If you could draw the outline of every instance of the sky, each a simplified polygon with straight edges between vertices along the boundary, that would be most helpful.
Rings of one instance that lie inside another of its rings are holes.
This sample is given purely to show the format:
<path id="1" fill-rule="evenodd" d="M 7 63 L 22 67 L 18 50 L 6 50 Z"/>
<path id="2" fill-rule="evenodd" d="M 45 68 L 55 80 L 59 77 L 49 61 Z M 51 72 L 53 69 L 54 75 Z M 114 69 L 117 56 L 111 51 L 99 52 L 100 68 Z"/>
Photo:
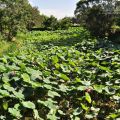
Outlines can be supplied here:
<path id="1" fill-rule="evenodd" d="M 29 0 L 30 4 L 33 6 L 39 7 L 37 8 L 39 9 L 41 14 L 44 14 L 48 16 L 53 15 L 59 19 L 64 17 L 67 16 L 67 17 L 72 16 L 74 15 L 74 11 L 76 7 L 76 3 L 80 0 Z"/>

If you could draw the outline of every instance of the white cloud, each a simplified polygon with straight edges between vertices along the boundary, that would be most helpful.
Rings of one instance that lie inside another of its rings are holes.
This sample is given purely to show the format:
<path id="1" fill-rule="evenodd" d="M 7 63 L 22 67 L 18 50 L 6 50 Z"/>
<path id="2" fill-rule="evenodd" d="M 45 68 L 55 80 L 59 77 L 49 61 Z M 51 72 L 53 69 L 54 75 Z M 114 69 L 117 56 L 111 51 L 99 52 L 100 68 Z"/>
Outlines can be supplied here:
<path id="1" fill-rule="evenodd" d="M 40 0 L 29 0 L 30 4 L 34 6 L 37 6 L 39 9 L 41 14 L 44 14 L 48 16 L 53 15 L 59 19 L 64 17 L 67 16 L 74 16 L 74 12 L 76 5 L 76 3 L 80 0 L 71 0 L 69 1 L 74 1 L 73 7 L 71 7 L 69 8 L 66 4 L 66 9 L 64 6 L 62 10 L 62 6 L 60 9 L 60 6 L 57 10 L 57 8 L 47 8 L 44 6 L 45 7 L 41 6 L 40 8 Z M 50 2 L 49 0 L 48 4 Z"/>
<path id="2" fill-rule="evenodd" d="M 59 19 L 60 19 L 66 16 L 73 16 L 73 13 L 70 11 L 65 11 L 53 9 L 40 9 L 40 13 L 43 14 L 47 15 L 48 16 L 53 15 Z"/>

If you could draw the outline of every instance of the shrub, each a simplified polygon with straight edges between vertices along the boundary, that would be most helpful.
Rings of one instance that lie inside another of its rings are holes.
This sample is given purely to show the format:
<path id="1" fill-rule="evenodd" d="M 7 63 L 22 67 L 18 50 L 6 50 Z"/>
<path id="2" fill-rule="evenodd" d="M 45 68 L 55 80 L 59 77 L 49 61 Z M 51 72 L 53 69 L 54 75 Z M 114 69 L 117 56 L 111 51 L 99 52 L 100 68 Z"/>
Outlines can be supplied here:
<path id="1" fill-rule="evenodd" d="M 72 24 L 72 19 L 68 17 L 66 17 L 64 18 L 59 21 L 60 27 L 60 29 L 68 29 Z"/>

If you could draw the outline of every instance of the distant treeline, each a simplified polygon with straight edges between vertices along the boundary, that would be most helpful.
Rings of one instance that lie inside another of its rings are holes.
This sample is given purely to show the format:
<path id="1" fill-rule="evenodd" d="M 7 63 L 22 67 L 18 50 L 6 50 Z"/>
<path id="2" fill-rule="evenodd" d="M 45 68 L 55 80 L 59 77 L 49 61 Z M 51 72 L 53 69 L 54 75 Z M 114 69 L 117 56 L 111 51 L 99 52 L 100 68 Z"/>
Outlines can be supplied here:
<path id="1" fill-rule="evenodd" d="M 71 26 L 73 22 L 73 18 L 68 17 L 62 18 L 64 19 L 58 20 L 53 16 L 47 17 L 49 16 L 41 15 L 40 12 L 37 7 L 33 7 L 29 4 L 28 0 L 1 0 L 0 3 L 0 36 L 4 39 L 6 39 L 10 41 L 16 36 L 19 31 L 34 30 L 53 30 L 64 29 L 68 29 L 70 25 Z"/>
<path id="2" fill-rule="evenodd" d="M 42 25 L 37 25 L 34 23 L 30 23 L 28 27 L 26 28 L 29 30 L 43 30 L 41 31 L 48 30 L 62 30 L 67 29 L 71 26 L 74 26 L 75 20 L 74 22 L 74 18 L 69 17 L 65 17 L 59 20 L 55 17 L 53 15 L 49 16 L 51 17 L 43 16 L 44 18 L 41 24 Z"/>
<path id="3" fill-rule="evenodd" d="M 80 0 L 77 4 L 74 17 L 66 17 L 60 20 L 53 16 L 47 17 L 49 16 L 41 15 L 40 12 L 37 7 L 33 7 L 29 4 L 28 0 L 1 0 L 0 3 L 0 38 L 6 39 L 10 41 L 16 36 L 19 31 L 21 32 L 23 31 L 30 30 L 28 31 L 35 30 L 39 31 L 38 30 L 42 31 L 47 30 L 62 30 L 67 29 L 72 26 L 82 26 L 86 28 L 90 31 L 92 35 L 99 37 L 108 37 L 114 35 L 112 34 L 119 36 L 120 26 L 120 14 L 118 14 L 120 10 L 120 2 L 116 0 L 109 0 L 111 1 L 105 0 L 88 0 L 82 1 Z"/>

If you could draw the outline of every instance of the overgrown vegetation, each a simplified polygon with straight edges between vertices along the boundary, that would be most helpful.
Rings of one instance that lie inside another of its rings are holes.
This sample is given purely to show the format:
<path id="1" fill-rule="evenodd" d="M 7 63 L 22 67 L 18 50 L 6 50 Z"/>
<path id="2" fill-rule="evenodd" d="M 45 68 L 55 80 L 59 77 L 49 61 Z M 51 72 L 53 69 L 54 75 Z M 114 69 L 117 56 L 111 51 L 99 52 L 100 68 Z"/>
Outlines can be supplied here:
<path id="1" fill-rule="evenodd" d="M 119 45 L 120 37 L 120 29 L 119 14 L 114 16 L 111 14 L 105 14 L 107 8 L 114 12 L 119 10 L 119 5 L 117 1 L 117 7 L 114 8 L 116 5 L 113 0 L 108 1 L 106 0 L 91 0 L 79 1 L 75 12 L 76 14 L 76 18 L 66 17 L 58 21 L 54 16 L 49 16 L 41 15 L 37 7 L 32 7 L 27 0 L 0 0 L 0 41 L 1 39 L 0 48 L 0 93 L 0 120 L 25 120 L 29 119 L 38 120 L 120 120 L 120 43 Z"/>
<path id="2" fill-rule="evenodd" d="M 81 24 L 86 27 L 90 30 L 91 34 L 97 37 L 102 37 L 109 36 L 113 33 L 112 28 L 112 26 L 117 25 L 118 25 L 118 23 L 120 16 L 119 11 L 120 13 L 120 4 L 118 0 L 86 0 L 84 1 L 80 0 L 77 4 L 76 11 L 75 9 L 75 14 L 80 23 Z M 120 34 L 120 29 L 118 30 L 119 29 L 114 29 L 114 33 L 115 31 L 119 31 Z"/>
<path id="3" fill-rule="evenodd" d="M 63 29 L 67 29 L 71 26 L 72 22 L 72 18 L 66 17 L 60 20 L 58 20 L 53 16 L 48 17 L 44 15 L 40 15 L 40 12 L 37 7 L 33 7 L 29 4 L 28 0 L 10 0 L 12 1 L 6 0 L 1 0 L 0 3 L 0 31 L 3 38 L 9 41 L 15 41 L 15 37 L 16 37 L 18 32 L 22 31 L 22 32 L 27 30 L 31 31 L 32 29 L 37 28 L 40 30 L 42 29 L 45 30 L 54 30 Z"/>
<path id="4" fill-rule="evenodd" d="M 11 0 L 12 1 L 6 0 L 1 0 L 0 3 L 0 29 L 1 35 L 3 35 L 4 39 L 6 39 L 10 41 L 14 39 L 14 38 L 17 34 L 17 32 L 23 29 L 25 29 L 26 24 L 25 22 L 28 18 L 29 14 L 28 9 L 29 4 L 28 4 L 27 0 L 13 0 L 15 1 Z"/>
<path id="5" fill-rule="evenodd" d="M 119 76 L 120 73 L 119 68 L 120 51 L 116 48 L 111 50 L 112 43 L 104 43 L 104 47 L 99 47 L 103 43 L 98 43 L 95 39 L 90 36 L 89 32 L 82 28 L 72 28 L 65 31 L 60 31 L 48 32 L 36 32 L 28 33 L 25 40 L 23 45 L 20 50 L 13 54 L 13 53 L 0 58 L 0 74 L 1 78 L 0 95 L 1 106 L 0 110 L 1 120 L 20 119 L 29 117 L 33 118 L 37 120 L 48 120 L 55 120 L 59 119 L 63 120 L 67 119 L 69 120 L 92 119 L 115 119 L 120 117 L 120 90 L 119 83 L 120 85 Z"/>

